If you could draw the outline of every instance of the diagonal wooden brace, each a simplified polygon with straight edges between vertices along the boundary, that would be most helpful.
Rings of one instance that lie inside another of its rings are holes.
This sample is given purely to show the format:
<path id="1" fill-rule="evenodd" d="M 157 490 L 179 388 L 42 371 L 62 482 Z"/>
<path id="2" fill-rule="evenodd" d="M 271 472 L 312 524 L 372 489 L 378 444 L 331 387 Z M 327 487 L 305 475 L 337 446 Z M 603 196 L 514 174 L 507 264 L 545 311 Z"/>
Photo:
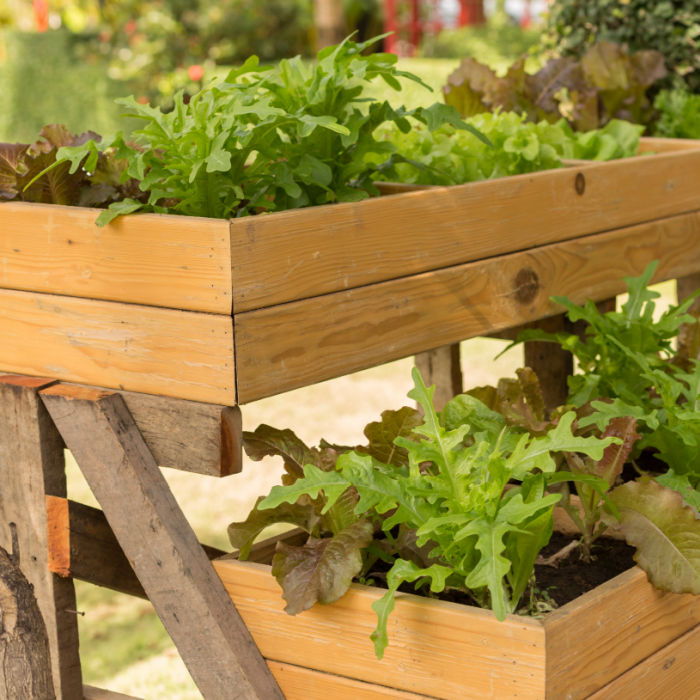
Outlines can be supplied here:
<path id="1" fill-rule="evenodd" d="M 123 400 L 118 394 L 57 384 L 41 392 L 42 399 L 67 446 L 72 452 L 143 587 L 178 649 L 195 682 L 207 700 L 253 699 L 281 700 L 283 696 L 252 639 L 178 505 Z"/>

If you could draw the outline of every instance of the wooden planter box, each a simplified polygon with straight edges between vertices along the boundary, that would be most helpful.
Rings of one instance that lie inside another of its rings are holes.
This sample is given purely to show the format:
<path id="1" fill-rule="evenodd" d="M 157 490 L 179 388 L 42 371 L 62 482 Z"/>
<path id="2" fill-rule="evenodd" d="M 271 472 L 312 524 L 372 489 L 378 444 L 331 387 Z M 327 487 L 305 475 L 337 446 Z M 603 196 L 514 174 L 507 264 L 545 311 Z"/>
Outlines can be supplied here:
<path id="1" fill-rule="evenodd" d="M 94 225 L 95 210 L 8 202 L 0 204 L 0 334 L 0 370 L 225 405 L 243 403 L 552 314 L 557 310 L 548 298 L 553 292 L 577 299 L 609 297 L 622 290 L 621 277 L 638 273 L 651 259 L 660 259 L 659 278 L 682 276 L 700 269 L 700 149 L 697 142 L 647 140 L 642 147 L 658 154 L 452 187 L 410 192 L 356 203 L 331 205 L 230 221 L 155 215 L 126 216 L 102 230 Z"/>
<path id="2" fill-rule="evenodd" d="M 288 700 L 363 700 L 437 698 L 448 700 L 538 699 L 655 700 L 666 697 L 694 698 L 700 678 L 697 656 L 700 643 L 700 597 L 657 592 L 648 582 L 644 573 L 635 567 L 541 619 L 510 615 L 501 623 L 489 611 L 400 593 L 388 625 L 389 645 L 382 661 L 376 659 L 369 636 L 376 624 L 376 616 L 370 606 L 384 591 L 356 584 L 335 604 L 315 607 L 292 618 L 283 611 L 284 601 L 269 566 L 224 558 L 214 561 L 215 568 Z"/>

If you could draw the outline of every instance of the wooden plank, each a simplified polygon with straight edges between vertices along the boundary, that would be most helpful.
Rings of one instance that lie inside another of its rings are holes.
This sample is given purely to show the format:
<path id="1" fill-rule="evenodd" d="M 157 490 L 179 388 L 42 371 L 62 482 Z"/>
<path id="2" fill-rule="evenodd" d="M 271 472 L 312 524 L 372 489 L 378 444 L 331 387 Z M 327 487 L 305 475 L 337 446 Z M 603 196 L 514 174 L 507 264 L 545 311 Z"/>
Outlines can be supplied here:
<path id="1" fill-rule="evenodd" d="M 60 497 L 46 496 L 48 545 L 48 569 L 61 577 L 71 577 L 137 597 L 146 598 L 145 592 L 101 510 Z M 225 552 L 207 545 L 201 545 L 207 557 L 213 559 L 222 556 Z"/>
<path id="2" fill-rule="evenodd" d="M 394 689 L 374 683 L 367 683 L 332 674 L 324 673 L 297 666 L 275 662 L 267 662 L 270 668 L 287 700 L 327 700 L 331 698 L 335 700 L 430 700 L 436 696 L 420 695 Z"/>
<path id="3" fill-rule="evenodd" d="M 71 580 L 59 578 L 49 572 L 47 566 L 47 521 L 45 507 L 45 493 L 66 496 L 63 442 L 37 395 L 38 389 L 52 385 L 51 380 L 25 377 L 1 377 L 0 382 L 0 541 L 0 546 L 12 550 L 11 522 L 16 524 L 21 569 L 32 585 L 47 629 L 52 665 L 53 682 L 57 698 L 69 700 L 80 696 L 82 683 L 78 644 L 75 591 Z"/>
<path id="4" fill-rule="evenodd" d="M 102 689 L 88 685 L 83 685 L 83 700 L 140 700 L 134 696 L 119 693 Z"/>
<path id="5" fill-rule="evenodd" d="M 665 153 L 681 151 L 686 151 L 689 149 L 700 148 L 700 140 L 694 139 L 662 138 L 660 137 L 643 137 L 640 141 L 639 154 L 652 153 Z"/>
<path id="6" fill-rule="evenodd" d="M 351 290 L 235 315 L 238 388 L 240 404 L 466 339 L 555 314 L 561 311 L 549 298 L 551 294 L 565 295 L 580 303 L 588 298 L 606 299 L 625 290 L 622 276 L 639 275 L 650 260 L 660 260 L 656 281 L 687 275 L 700 269 L 700 211 L 526 251 Z M 523 286 L 523 279 L 532 279 L 532 284 Z"/>
<path id="7" fill-rule="evenodd" d="M 589 700 L 628 700 L 633 693 L 635 700 L 657 700 L 661 698 L 696 698 L 700 681 L 700 665 L 697 661 L 700 650 L 700 625 L 691 630 L 635 666 L 589 697 Z"/>
<path id="8" fill-rule="evenodd" d="M 121 546 L 200 690 L 208 700 L 239 698 L 282 699 L 282 695 L 238 614 L 227 596 L 130 415 L 121 396 L 104 392 L 79 392 L 74 388 L 59 384 L 43 391 L 42 399 L 88 482 Z"/>
<path id="9" fill-rule="evenodd" d="M 461 368 L 460 345 L 456 343 L 420 353 L 415 356 L 415 364 L 421 373 L 424 381 L 427 386 L 435 385 L 433 400 L 436 410 L 441 410 L 448 401 L 463 391 L 463 380 Z"/>
<path id="10" fill-rule="evenodd" d="M 594 164 L 579 169 L 568 168 L 449 187 L 441 187 L 352 203 L 335 204 L 231 221 L 234 309 L 236 313 L 416 274 L 455 265 L 700 209 L 700 148 Z"/>
<path id="11" fill-rule="evenodd" d="M 403 594 L 397 596 L 396 607 L 389 620 L 389 643 L 383 660 L 377 661 L 369 636 L 376 625 L 376 615 L 370 606 L 383 592 L 365 586 L 353 585 L 348 593 L 332 605 L 318 605 L 296 616 L 285 614 L 281 592 L 268 566 L 225 558 L 212 563 L 265 657 L 269 660 L 301 666 L 366 682 L 381 680 L 382 684 L 399 690 L 452 700 L 465 697 L 466 690 L 470 699 L 544 697 L 544 630 L 539 621 L 512 615 L 498 623 L 490 611 Z"/>
<path id="12" fill-rule="evenodd" d="M 63 295 L 226 314 L 231 312 L 230 240 L 228 222 L 222 220 L 148 214 L 118 218 L 110 225 L 100 228 L 94 224 L 99 210 L 43 204 L 7 202 L 0 205 L 0 287 Z"/>
<path id="13" fill-rule="evenodd" d="M 46 376 L 81 383 L 228 405 L 235 403 L 232 320 L 230 316 L 199 313 L 9 290 L 0 290 L 0 329 L 4 338 L 11 341 L 0 344 L 0 370 L 30 375 Z"/>
<path id="14" fill-rule="evenodd" d="M 240 472 L 242 468 L 242 420 L 239 406 L 225 406 L 134 392 L 119 391 L 156 461 L 160 466 L 191 472 L 221 477 Z M 88 387 L 95 390 L 100 387 Z"/>
<path id="15" fill-rule="evenodd" d="M 700 597 L 660 592 L 653 587 L 642 570 L 636 567 L 611 580 L 544 618 L 547 653 L 547 698 L 573 700 L 587 697 L 664 646 L 700 623 Z"/>

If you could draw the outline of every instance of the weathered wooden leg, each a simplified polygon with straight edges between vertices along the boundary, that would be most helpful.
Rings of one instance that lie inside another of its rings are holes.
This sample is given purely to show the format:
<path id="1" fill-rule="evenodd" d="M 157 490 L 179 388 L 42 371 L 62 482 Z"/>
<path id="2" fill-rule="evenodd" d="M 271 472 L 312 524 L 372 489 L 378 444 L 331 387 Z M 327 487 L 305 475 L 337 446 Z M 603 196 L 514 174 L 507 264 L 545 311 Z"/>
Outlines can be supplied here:
<path id="1" fill-rule="evenodd" d="M 698 324 L 686 324 L 681 327 L 678 339 L 678 351 L 686 355 L 691 359 L 700 359 L 700 332 L 698 328 Z M 677 301 L 681 302 L 687 298 L 698 289 L 700 289 L 700 273 L 696 273 L 676 280 Z M 700 312 L 700 297 L 697 297 L 688 311 L 697 316 Z"/>
<path id="2" fill-rule="evenodd" d="M 434 403 L 437 410 L 441 410 L 448 401 L 463 391 L 463 381 L 460 360 L 460 345 L 457 343 L 421 353 L 415 356 L 415 365 L 420 371 L 426 385 L 435 385 Z"/>
<path id="3" fill-rule="evenodd" d="M 573 359 L 571 353 L 562 349 L 554 343 L 549 342 L 529 341 L 524 344 L 524 364 L 534 370 L 540 381 L 546 411 L 550 411 L 565 402 L 567 395 L 567 377 L 573 372 Z M 538 321 L 537 326 L 543 330 L 554 333 L 571 329 L 564 315 L 558 315 Z"/>
<path id="4" fill-rule="evenodd" d="M 122 548 L 152 603 L 177 647 L 195 682 L 207 700 L 249 699 L 274 700 L 284 698 L 256 646 L 179 507 L 123 400 L 118 394 L 58 385 L 41 392 L 43 401 L 86 478 Z"/>
<path id="5" fill-rule="evenodd" d="M 15 525 L 12 526 L 13 548 L 10 554 L 0 547 L 0 668 L 4 671 L 0 675 L 0 700 L 34 700 L 38 698 L 50 700 L 56 697 L 53 686 L 48 639 L 44 623 L 31 585 L 19 567 L 19 552 Z"/>
<path id="6" fill-rule="evenodd" d="M 49 641 L 54 689 L 59 699 L 72 700 L 82 697 L 82 683 L 78 644 L 75 593 L 72 579 L 60 579 L 47 569 L 47 524 L 44 494 L 66 496 L 65 466 L 62 440 L 38 397 L 38 390 L 51 384 L 52 380 L 2 375 L 0 379 L 0 545 L 9 551 L 11 544 L 11 523 L 16 523 L 20 557 L 20 568 L 32 585 L 46 626 Z"/>

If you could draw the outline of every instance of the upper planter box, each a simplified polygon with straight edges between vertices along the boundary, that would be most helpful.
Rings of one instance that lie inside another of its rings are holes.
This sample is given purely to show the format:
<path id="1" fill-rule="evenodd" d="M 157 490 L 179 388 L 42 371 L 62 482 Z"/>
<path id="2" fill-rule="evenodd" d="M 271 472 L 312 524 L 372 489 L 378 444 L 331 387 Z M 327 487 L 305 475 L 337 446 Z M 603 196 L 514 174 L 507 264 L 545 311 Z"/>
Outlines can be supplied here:
<path id="1" fill-rule="evenodd" d="M 645 139 L 640 150 L 656 154 L 457 186 L 431 188 L 348 204 L 339 204 L 229 221 L 158 215 L 124 216 L 106 228 L 95 227 L 96 210 L 8 202 L 0 206 L 0 370 L 221 404 L 242 403 L 555 313 L 549 294 L 556 293 L 578 300 L 608 297 L 622 290 L 621 277 L 636 274 L 652 259 L 659 259 L 658 279 L 686 275 L 700 268 L 700 142 Z"/>

